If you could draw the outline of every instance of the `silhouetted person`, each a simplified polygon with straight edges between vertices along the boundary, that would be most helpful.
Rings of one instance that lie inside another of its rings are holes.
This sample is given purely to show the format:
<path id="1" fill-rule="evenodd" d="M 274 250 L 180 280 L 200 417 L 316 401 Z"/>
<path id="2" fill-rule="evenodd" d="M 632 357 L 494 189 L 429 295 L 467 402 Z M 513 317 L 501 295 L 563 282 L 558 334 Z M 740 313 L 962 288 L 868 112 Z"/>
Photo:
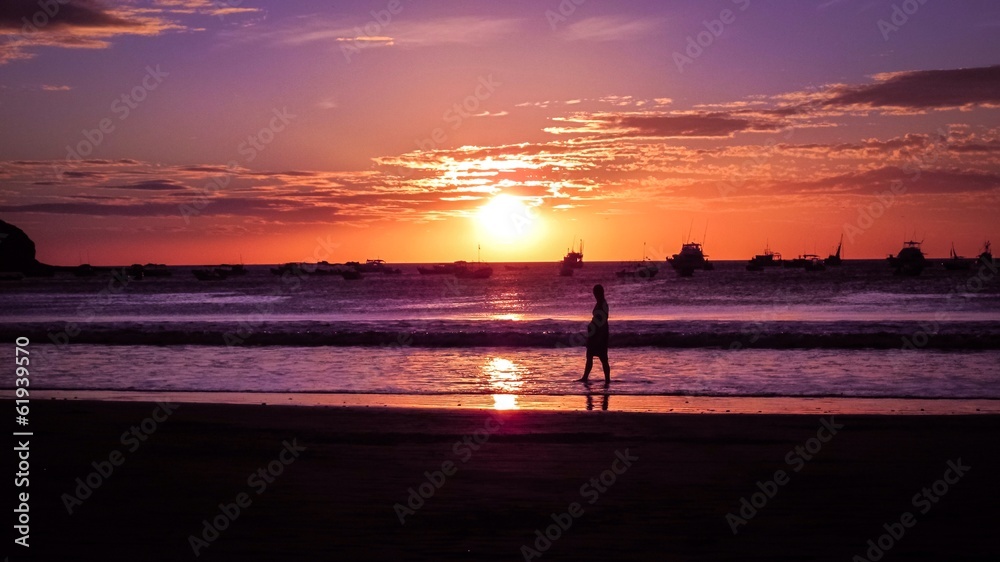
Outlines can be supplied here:
<path id="1" fill-rule="evenodd" d="M 594 286 L 593 291 L 596 301 L 593 311 L 592 319 L 588 326 L 586 345 L 587 355 L 584 375 L 579 381 L 587 382 L 593 366 L 593 357 L 598 357 L 602 363 L 606 385 L 610 383 L 610 366 L 608 358 L 609 325 L 608 327 L 609 305 L 605 299 L 603 286 L 599 284 Z"/>

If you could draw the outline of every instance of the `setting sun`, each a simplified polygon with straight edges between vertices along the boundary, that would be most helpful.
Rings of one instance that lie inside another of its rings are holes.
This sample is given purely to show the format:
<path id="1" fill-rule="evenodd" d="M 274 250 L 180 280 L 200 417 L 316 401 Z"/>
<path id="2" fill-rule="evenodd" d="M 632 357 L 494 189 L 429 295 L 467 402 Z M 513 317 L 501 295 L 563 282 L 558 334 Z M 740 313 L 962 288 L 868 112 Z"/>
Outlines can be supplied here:
<path id="1" fill-rule="evenodd" d="M 501 194 L 494 197 L 480 208 L 476 216 L 477 222 L 481 230 L 496 242 L 508 243 L 529 241 L 536 238 L 540 232 L 540 219 L 534 209 L 528 205 L 520 198 L 505 194 Z"/>

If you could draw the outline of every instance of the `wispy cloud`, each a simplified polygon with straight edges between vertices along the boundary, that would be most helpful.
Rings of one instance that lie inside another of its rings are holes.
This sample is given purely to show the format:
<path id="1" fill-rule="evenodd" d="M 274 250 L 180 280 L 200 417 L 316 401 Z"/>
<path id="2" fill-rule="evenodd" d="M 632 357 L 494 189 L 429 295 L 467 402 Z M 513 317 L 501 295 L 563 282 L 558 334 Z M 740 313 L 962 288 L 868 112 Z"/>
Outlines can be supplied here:
<path id="1" fill-rule="evenodd" d="M 515 33 L 520 27 L 520 20 L 464 16 L 457 16 L 421 21 L 405 20 L 391 21 L 385 25 L 379 25 L 377 31 L 367 28 L 364 21 L 341 19 L 317 18 L 288 20 L 276 25 L 271 30 L 239 30 L 229 33 L 237 42 L 265 40 L 280 46 L 298 46 L 317 43 L 328 43 L 332 45 L 347 42 L 360 49 L 397 46 L 414 48 L 444 45 L 476 44 L 496 41 Z"/>
<path id="2" fill-rule="evenodd" d="M 570 23 L 560 34 L 564 39 L 570 41 L 593 41 L 597 42 L 624 41 L 640 38 L 656 30 L 662 24 L 661 20 L 648 18 L 644 19 L 636 19 L 617 16 L 602 16 L 588 18 Z"/>

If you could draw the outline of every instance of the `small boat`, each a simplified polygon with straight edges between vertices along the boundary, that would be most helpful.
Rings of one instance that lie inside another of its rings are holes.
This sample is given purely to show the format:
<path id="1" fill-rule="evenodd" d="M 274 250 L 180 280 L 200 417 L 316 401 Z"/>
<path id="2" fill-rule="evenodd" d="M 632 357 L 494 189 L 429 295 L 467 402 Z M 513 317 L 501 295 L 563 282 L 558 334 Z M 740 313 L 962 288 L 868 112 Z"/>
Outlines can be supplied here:
<path id="1" fill-rule="evenodd" d="M 568 249 L 567 253 L 564 257 L 562 261 L 563 266 L 575 269 L 583 268 L 583 241 L 581 238 L 579 249 L 579 251 L 574 251 L 572 247 Z"/>
<path id="2" fill-rule="evenodd" d="M 818 255 L 812 254 L 803 254 L 796 258 L 789 260 L 784 260 L 783 264 L 785 268 L 793 268 L 806 269 L 812 271 L 818 271 L 823 269 L 816 269 L 816 261 L 822 266 L 823 262 Z"/>
<path id="3" fill-rule="evenodd" d="M 762 271 L 768 267 L 777 267 L 782 265 L 782 257 L 780 253 L 772 252 L 767 245 L 763 254 L 756 255 L 748 261 L 746 268 L 749 271 Z"/>
<path id="4" fill-rule="evenodd" d="M 984 245 L 984 249 L 978 258 L 980 265 L 992 267 L 994 260 L 991 251 L 991 246 L 990 241 L 986 241 Z"/>
<path id="5" fill-rule="evenodd" d="M 345 265 L 352 268 L 361 273 L 395 274 L 401 274 L 402 270 L 397 268 L 393 268 L 387 265 L 385 261 L 380 259 L 367 259 L 365 263 L 363 264 L 354 261 L 348 262 Z"/>
<path id="6" fill-rule="evenodd" d="M 835 254 L 830 255 L 824 260 L 824 264 L 828 266 L 838 266 L 842 265 L 842 259 L 841 254 L 843 238 L 843 235 L 842 235 Z"/>
<path id="7" fill-rule="evenodd" d="M 418 267 L 418 272 L 423 275 L 454 275 L 459 270 L 468 268 L 468 262 L 460 260 L 450 264 L 439 264 L 428 267 Z"/>
<path id="8" fill-rule="evenodd" d="M 950 251 L 950 259 L 943 263 L 944 268 L 949 271 L 966 271 L 970 270 L 976 261 L 975 259 L 967 258 L 957 255 L 956 251 L 954 247 L 954 243 L 953 242 Z"/>
<path id="9" fill-rule="evenodd" d="M 686 277 L 692 276 L 694 271 L 699 269 L 704 270 L 713 270 L 714 266 L 706 258 L 703 252 L 702 245 L 698 243 L 684 243 L 680 252 L 667 259 L 668 263 L 672 266 L 679 276 Z"/>
<path id="10" fill-rule="evenodd" d="M 657 274 L 659 270 L 658 266 L 652 261 L 647 258 L 640 262 L 635 262 L 616 272 L 616 275 L 620 278 L 630 278 L 653 279 Z"/>
<path id="11" fill-rule="evenodd" d="M 920 247 L 922 242 L 911 241 L 904 242 L 904 246 L 896 256 L 889 255 L 887 258 L 889 265 L 893 268 L 896 275 L 914 276 L 918 276 L 926 266 L 926 258 Z"/>
<path id="12" fill-rule="evenodd" d="M 634 278 L 651 279 L 655 277 L 659 270 L 659 268 L 656 263 L 649 259 L 645 252 L 645 243 L 643 246 L 643 257 L 641 261 L 630 264 L 615 273 L 620 278 Z"/>

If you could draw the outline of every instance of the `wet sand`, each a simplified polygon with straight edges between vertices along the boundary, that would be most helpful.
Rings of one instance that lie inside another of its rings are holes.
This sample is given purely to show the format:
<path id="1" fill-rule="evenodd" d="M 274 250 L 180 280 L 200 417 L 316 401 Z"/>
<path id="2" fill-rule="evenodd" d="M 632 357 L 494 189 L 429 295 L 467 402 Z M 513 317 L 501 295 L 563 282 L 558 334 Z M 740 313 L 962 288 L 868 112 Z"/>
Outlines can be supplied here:
<path id="1" fill-rule="evenodd" d="M 526 554 L 534 560 L 848 560 L 865 554 L 889 525 L 901 538 L 884 537 L 888 560 L 996 559 L 994 530 L 1000 451 L 996 445 L 1000 417 L 990 415 L 930 416 L 668 414 L 182 404 L 171 413 L 149 402 L 43 401 L 31 403 L 31 552 L 33 559 L 174 560 L 524 560 Z M 10 547 L 11 560 L 25 559 L 21 547 Z M 741 497 L 760 506 L 740 513 Z M 911 528 L 898 524 L 905 511 L 913 516 Z M 547 529 L 556 540 L 538 540 Z M 566 529 L 553 526 L 553 512 Z"/>

